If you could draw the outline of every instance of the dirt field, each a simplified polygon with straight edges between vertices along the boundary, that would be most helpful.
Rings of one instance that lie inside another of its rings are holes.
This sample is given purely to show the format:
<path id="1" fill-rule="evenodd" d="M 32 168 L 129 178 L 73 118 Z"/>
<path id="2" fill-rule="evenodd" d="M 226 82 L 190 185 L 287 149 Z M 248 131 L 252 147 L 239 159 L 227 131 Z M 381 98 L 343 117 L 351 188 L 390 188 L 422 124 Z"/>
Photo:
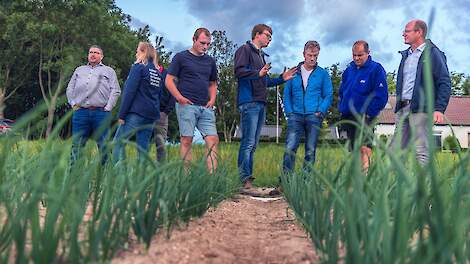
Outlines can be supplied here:
<path id="1" fill-rule="evenodd" d="M 240 195 L 222 202 L 217 208 L 209 210 L 202 218 L 191 221 L 188 226 L 175 228 L 168 240 L 164 234 L 160 234 L 155 237 L 147 253 L 143 245 L 131 242 L 128 250 L 119 252 L 117 256 L 111 263 L 233 263 L 313 263 L 318 262 L 318 258 L 309 239 L 295 219 L 292 210 L 288 209 L 287 203 L 281 197 L 276 200 L 255 198 L 244 195 Z"/>

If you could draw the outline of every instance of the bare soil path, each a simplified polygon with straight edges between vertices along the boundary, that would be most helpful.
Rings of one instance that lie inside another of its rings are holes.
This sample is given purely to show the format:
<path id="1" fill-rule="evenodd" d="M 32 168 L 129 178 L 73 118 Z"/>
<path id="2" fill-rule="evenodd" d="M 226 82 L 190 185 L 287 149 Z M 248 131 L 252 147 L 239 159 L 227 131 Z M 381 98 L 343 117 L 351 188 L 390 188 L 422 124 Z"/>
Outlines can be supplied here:
<path id="1" fill-rule="evenodd" d="M 203 217 L 193 220 L 186 226 L 174 228 L 169 239 L 163 234 L 157 235 L 153 240 L 150 248 L 147 252 L 144 245 L 131 242 L 128 250 L 120 252 L 111 263 L 247 263 L 318 263 L 318 258 L 308 237 L 305 232 L 297 222 L 293 213 L 283 198 L 275 200 L 254 198 L 242 194 L 231 199 L 224 201 L 216 208 L 210 209 Z"/>

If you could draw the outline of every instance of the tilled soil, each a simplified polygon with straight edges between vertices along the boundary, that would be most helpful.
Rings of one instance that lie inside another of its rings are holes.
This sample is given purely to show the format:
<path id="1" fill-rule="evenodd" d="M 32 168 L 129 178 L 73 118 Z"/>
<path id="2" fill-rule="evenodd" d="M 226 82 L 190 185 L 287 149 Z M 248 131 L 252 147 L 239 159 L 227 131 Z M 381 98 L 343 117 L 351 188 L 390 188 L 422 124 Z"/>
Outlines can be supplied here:
<path id="1" fill-rule="evenodd" d="M 191 221 L 187 226 L 174 228 L 169 239 L 163 233 L 158 234 L 153 240 L 147 252 L 144 245 L 135 242 L 131 242 L 128 250 L 119 252 L 111 263 L 262 263 L 318 263 L 318 258 L 308 237 L 295 218 L 284 199 L 273 200 L 252 198 L 248 196 L 241 195 L 223 202 L 216 208 L 210 209 L 203 217 Z"/>

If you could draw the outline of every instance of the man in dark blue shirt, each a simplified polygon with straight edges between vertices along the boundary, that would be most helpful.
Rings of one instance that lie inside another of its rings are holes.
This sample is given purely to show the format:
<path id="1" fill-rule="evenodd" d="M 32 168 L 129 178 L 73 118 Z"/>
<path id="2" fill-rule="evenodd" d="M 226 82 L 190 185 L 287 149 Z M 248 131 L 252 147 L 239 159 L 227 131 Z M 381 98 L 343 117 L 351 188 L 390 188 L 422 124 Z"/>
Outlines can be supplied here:
<path id="1" fill-rule="evenodd" d="M 177 101 L 176 110 L 180 133 L 180 152 L 181 156 L 186 163 L 192 161 L 191 146 L 195 127 L 199 130 L 204 138 L 207 149 L 207 165 L 210 172 L 213 172 L 217 166 L 217 145 L 219 141 L 216 128 L 214 107 L 217 91 L 217 70 L 215 60 L 206 54 L 211 41 L 211 33 L 205 28 L 198 28 L 195 32 L 193 38 L 193 44 L 190 49 L 177 53 L 173 59 L 167 74 L 165 83 L 167 88 Z"/>

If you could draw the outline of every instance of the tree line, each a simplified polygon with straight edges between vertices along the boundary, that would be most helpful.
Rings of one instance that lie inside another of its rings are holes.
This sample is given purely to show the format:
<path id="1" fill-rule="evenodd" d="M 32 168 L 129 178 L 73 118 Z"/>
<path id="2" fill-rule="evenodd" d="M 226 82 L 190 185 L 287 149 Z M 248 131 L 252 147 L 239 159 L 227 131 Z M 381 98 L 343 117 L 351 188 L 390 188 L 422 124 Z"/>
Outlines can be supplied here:
<path id="1" fill-rule="evenodd" d="M 47 111 L 35 121 L 42 128 L 35 136 L 40 137 L 49 135 L 58 119 L 65 115 L 70 109 L 64 97 L 65 88 L 74 69 L 78 66 L 86 63 L 86 54 L 90 45 L 96 44 L 102 47 L 104 52 L 104 63 L 114 68 L 122 86 L 134 59 L 135 49 L 139 41 L 149 41 L 151 34 L 148 26 L 136 30 L 130 26 L 131 18 L 115 5 L 114 0 L 73 0 L 69 1 L 43 0 L 31 0 L 25 1 L 5 0 L 0 3 L 0 117 L 16 119 L 40 104 L 45 104 Z M 221 139 L 230 142 L 239 122 L 239 118 L 236 102 L 236 81 L 233 70 L 233 59 L 237 46 L 227 36 L 225 31 L 214 30 L 212 34 L 212 43 L 208 53 L 216 59 L 219 74 L 218 79 L 218 93 L 216 105 L 217 126 Z M 326 119 L 330 124 L 339 120 L 339 114 L 336 109 L 338 92 L 342 71 L 338 63 L 327 67 L 332 79 L 334 90 L 334 102 Z M 460 73 L 452 72 L 452 90 L 454 95 L 470 95 L 470 76 Z M 268 97 L 267 123 L 275 124 L 276 120 L 276 89 L 269 89 Z M 168 67 L 172 53 L 165 48 L 163 37 L 157 36 L 154 41 L 163 66 Z M 178 138 L 176 117 L 173 113 L 170 117 L 169 132 L 173 139 Z M 396 72 L 386 74 L 390 92 L 395 93 Z M 66 127 L 62 129 L 62 136 L 68 136 L 70 128 Z M 280 92 L 282 96 L 282 86 Z"/>

